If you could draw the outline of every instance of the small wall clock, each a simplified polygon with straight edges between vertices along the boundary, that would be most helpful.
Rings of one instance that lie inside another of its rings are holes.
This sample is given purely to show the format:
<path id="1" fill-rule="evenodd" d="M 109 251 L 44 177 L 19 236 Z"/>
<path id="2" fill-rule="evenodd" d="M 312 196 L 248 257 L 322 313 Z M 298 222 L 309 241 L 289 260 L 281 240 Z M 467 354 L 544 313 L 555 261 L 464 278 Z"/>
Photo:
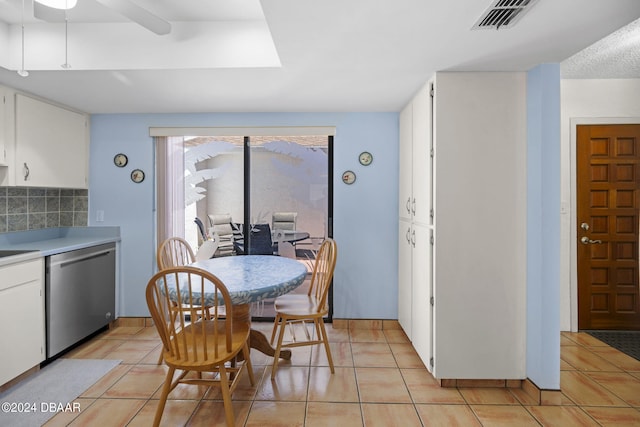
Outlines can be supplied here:
<path id="1" fill-rule="evenodd" d="M 363 166 L 367 166 L 371 164 L 373 160 L 373 155 L 369 152 L 365 151 L 359 154 L 359 161 Z"/>
<path id="2" fill-rule="evenodd" d="M 349 170 L 347 171 L 345 171 L 342 175 L 342 179 L 345 184 L 349 185 L 353 184 L 356 180 L 356 176 L 354 172 Z"/>
<path id="3" fill-rule="evenodd" d="M 136 183 L 140 183 L 144 180 L 145 176 L 144 172 L 140 169 L 134 169 L 131 173 L 131 180 Z"/>
<path id="4" fill-rule="evenodd" d="M 119 167 L 124 167 L 126 166 L 128 162 L 128 158 L 125 154 L 121 153 L 117 153 L 119 154 L 116 154 L 113 160 L 115 165 Z"/>

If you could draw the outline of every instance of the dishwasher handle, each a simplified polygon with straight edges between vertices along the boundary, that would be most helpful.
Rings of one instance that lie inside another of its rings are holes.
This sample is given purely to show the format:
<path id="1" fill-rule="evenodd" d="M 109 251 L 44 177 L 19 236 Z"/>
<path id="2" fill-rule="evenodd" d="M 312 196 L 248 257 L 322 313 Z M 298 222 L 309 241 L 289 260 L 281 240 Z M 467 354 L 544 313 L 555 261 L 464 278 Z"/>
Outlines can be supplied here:
<path id="1" fill-rule="evenodd" d="M 58 266 L 63 267 L 79 262 L 85 261 L 96 258 L 108 255 L 116 250 L 112 248 L 108 248 L 110 249 L 101 250 L 83 254 L 70 258 L 62 257 L 58 260 L 52 260 L 50 267 Z"/>

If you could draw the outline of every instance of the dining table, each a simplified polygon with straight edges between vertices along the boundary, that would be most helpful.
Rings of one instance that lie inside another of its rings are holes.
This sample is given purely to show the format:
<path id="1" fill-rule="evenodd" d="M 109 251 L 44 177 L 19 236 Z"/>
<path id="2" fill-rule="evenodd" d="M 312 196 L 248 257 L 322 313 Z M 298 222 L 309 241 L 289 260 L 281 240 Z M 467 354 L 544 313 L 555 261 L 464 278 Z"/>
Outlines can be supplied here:
<path id="1" fill-rule="evenodd" d="M 219 257 L 198 261 L 189 265 L 207 271 L 218 277 L 224 284 L 229 292 L 233 306 L 232 317 L 234 322 L 251 322 L 251 314 L 250 309 L 251 303 L 270 298 L 274 298 L 292 291 L 303 283 L 308 273 L 306 266 L 302 263 L 291 258 L 269 255 L 241 255 Z M 269 356 L 274 356 L 275 350 L 265 335 L 257 330 L 251 329 L 249 346 Z M 287 360 L 291 359 L 291 352 L 282 350 L 279 357 Z M 207 304 L 207 294 L 203 304 Z M 216 296 L 210 295 L 211 301 Z"/>

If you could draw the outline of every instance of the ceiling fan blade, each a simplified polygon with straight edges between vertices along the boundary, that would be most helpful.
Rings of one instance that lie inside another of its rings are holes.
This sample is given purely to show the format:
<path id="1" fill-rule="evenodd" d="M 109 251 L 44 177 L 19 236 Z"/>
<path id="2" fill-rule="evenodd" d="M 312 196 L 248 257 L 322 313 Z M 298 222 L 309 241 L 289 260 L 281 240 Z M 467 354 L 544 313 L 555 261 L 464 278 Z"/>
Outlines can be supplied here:
<path id="1" fill-rule="evenodd" d="M 169 34 L 171 30 L 171 24 L 167 21 L 153 14 L 147 10 L 128 0 L 95 0 L 99 3 L 110 8 L 131 20 L 159 35 Z"/>
<path id="2" fill-rule="evenodd" d="M 46 6 L 34 1 L 33 4 L 33 13 L 35 18 L 49 22 L 65 22 L 65 11 L 61 9 L 57 9 Z"/>

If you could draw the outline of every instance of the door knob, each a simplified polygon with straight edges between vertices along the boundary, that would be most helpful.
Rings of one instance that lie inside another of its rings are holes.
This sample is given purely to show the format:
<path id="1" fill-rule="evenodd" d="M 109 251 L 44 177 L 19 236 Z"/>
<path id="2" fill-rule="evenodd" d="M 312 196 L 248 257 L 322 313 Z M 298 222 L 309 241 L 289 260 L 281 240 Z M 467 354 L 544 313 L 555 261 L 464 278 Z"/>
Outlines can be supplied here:
<path id="1" fill-rule="evenodd" d="M 581 243 L 586 244 L 600 244 L 603 242 L 600 240 L 592 240 L 587 237 L 588 236 L 583 236 L 581 239 Z"/>
<path id="2" fill-rule="evenodd" d="M 581 223 L 580 227 L 584 230 L 589 230 L 589 228 L 590 228 L 588 223 L 584 222 L 582 223 Z"/>

